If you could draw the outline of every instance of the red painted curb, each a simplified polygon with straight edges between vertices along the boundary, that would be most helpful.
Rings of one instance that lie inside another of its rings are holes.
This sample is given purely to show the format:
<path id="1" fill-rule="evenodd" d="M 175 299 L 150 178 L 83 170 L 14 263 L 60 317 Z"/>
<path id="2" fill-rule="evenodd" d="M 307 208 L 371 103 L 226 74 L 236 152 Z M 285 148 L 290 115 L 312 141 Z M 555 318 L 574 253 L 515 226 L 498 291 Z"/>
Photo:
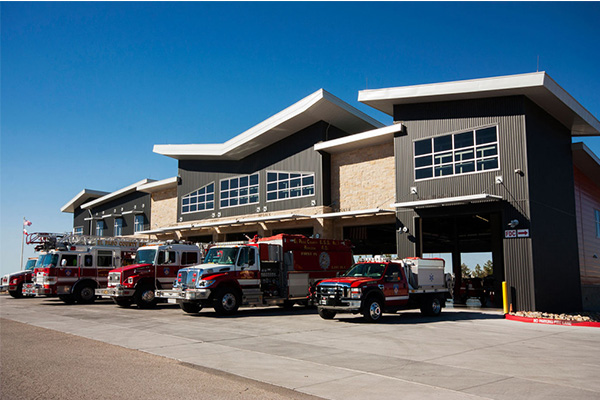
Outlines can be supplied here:
<path id="1" fill-rule="evenodd" d="M 570 320 L 560 320 L 544 318 L 537 318 L 523 317 L 507 314 L 505 314 L 505 319 L 511 320 L 528 323 L 533 323 L 549 325 L 577 326 L 597 327 L 600 328 L 600 322 L 596 322 L 584 321 L 583 322 Z"/>

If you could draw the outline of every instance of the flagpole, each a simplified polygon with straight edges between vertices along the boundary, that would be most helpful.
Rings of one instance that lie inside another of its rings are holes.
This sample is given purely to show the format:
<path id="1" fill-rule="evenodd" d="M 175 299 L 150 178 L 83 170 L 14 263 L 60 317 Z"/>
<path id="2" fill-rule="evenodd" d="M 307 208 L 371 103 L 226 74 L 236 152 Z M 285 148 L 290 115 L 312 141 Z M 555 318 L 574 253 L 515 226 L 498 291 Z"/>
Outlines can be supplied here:
<path id="1" fill-rule="evenodd" d="M 24 216 L 23 219 L 23 223 L 21 233 L 22 238 L 21 249 L 21 255 L 20 270 L 23 270 L 23 262 L 24 244 L 24 240 L 25 232 L 24 230 L 26 218 Z"/>

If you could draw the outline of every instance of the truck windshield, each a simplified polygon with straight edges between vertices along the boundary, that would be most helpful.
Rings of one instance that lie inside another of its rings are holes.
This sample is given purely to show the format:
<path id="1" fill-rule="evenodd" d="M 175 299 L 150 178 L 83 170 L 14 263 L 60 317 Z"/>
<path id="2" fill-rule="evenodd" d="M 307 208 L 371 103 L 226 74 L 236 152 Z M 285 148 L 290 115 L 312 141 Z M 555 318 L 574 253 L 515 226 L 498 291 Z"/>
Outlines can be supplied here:
<path id="1" fill-rule="evenodd" d="M 222 248 L 212 247 L 208 252 L 203 263 L 222 264 L 234 264 L 239 248 Z"/>
<path id="2" fill-rule="evenodd" d="M 25 265 L 25 270 L 32 270 L 34 269 L 36 264 L 36 260 L 28 260 L 26 266 Z"/>
<path id="3" fill-rule="evenodd" d="M 352 277 L 359 277 L 380 278 L 385 270 L 386 264 L 370 263 L 357 263 L 341 276 Z"/>
<path id="4" fill-rule="evenodd" d="M 44 254 L 43 254 L 39 256 L 35 265 L 37 267 L 42 267 L 45 256 Z"/>
<path id="5" fill-rule="evenodd" d="M 55 267 L 57 266 L 58 258 L 58 254 L 46 254 L 43 259 L 41 267 L 48 268 Z"/>
<path id="6" fill-rule="evenodd" d="M 145 250 L 138 250 L 136 253 L 134 264 L 154 264 L 155 257 L 156 255 L 156 250 L 154 249 L 147 249 Z"/>

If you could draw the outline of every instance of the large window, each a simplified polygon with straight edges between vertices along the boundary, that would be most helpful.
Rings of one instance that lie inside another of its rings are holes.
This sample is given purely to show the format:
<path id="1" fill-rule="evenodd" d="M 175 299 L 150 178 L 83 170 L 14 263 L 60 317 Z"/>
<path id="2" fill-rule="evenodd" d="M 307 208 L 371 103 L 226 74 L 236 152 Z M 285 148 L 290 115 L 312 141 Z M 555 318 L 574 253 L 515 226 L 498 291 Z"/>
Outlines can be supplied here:
<path id="1" fill-rule="evenodd" d="M 120 236 L 122 235 L 123 219 L 119 217 L 117 217 L 116 219 L 115 217 L 114 230 L 114 236 Z"/>
<path id="2" fill-rule="evenodd" d="M 497 126 L 494 126 L 420 140 L 414 142 L 414 160 L 415 180 L 434 178 L 479 172 L 499 169 Z"/>
<path id="3" fill-rule="evenodd" d="M 100 220 L 96 222 L 96 236 L 103 236 L 104 234 L 105 226 L 105 222 L 102 220 Z"/>
<path id="4" fill-rule="evenodd" d="M 200 211 L 213 210 L 214 208 L 214 196 L 215 186 L 213 182 L 201 188 L 182 197 L 182 204 L 181 213 L 183 214 L 196 212 Z"/>
<path id="5" fill-rule="evenodd" d="M 254 204 L 259 202 L 259 175 L 257 172 L 256 174 L 240 176 L 232 178 L 224 179 L 220 181 L 220 207 L 224 208 L 250 204 Z"/>
<path id="6" fill-rule="evenodd" d="M 292 172 L 281 172 L 269 171 L 267 174 L 267 201 L 272 201 L 293 198 L 312 196 L 315 194 L 315 182 L 314 173 Z"/>
<path id="7" fill-rule="evenodd" d="M 134 233 L 140 232 L 144 230 L 144 215 L 135 215 L 134 220 Z"/>
<path id="8" fill-rule="evenodd" d="M 600 238 L 600 210 L 594 210 L 595 212 L 595 219 L 596 233 L 596 237 L 599 238 Z"/>

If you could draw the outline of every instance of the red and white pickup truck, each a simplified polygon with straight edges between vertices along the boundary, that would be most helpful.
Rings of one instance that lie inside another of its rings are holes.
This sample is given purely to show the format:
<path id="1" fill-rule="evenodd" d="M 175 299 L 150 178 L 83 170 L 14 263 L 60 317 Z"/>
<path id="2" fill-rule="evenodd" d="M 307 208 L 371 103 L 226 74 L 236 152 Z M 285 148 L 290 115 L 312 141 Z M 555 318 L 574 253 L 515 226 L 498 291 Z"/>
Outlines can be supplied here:
<path id="1" fill-rule="evenodd" d="M 421 312 L 426 315 L 436 316 L 440 314 L 446 300 L 450 295 L 444 273 L 444 259 L 407 258 L 402 260 L 382 260 L 377 259 L 356 263 L 340 277 L 322 280 L 316 287 L 317 304 L 319 315 L 324 319 L 333 319 L 337 313 L 361 313 L 367 322 L 378 322 L 385 311 L 393 313 L 401 309 L 420 308 Z"/>

